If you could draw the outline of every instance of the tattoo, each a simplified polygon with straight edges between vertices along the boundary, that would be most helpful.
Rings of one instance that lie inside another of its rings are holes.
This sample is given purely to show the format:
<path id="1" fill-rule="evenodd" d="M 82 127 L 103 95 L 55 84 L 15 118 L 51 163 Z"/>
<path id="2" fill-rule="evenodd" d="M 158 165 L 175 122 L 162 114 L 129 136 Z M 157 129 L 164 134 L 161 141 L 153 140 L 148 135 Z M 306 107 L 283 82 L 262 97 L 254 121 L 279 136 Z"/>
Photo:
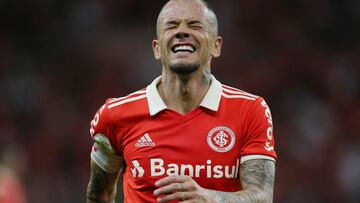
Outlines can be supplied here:
<path id="1" fill-rule="evenodd" d="M 245 162 L 241 165 L 240 170 L 240 175 L 241 181 L 243 185 L 243 188 L 253 187 L 253 186 L 257 187 L 261 189 L 271 188 L 272 189 L 274 184 L 275 168 L 275 164 L 273 161 L 267 160 L 251 160 L 246 162 Z"/>
<path id="2" fill-rule="evenodd" d="M 215 191 L 215 198 L 216 202 L 222 202 L 231 203 L 236 202 L 245 203 L 255 203 L 272 202 L 273 196 L 273 191 L 275 172 L 275 162 L 268 160 L 250 160 L 243 163 L 240 168 L 240 176 L 243 190 L 236 193 L 224 192 Z"/>
<path id="3" fill-rule="evenodd" d="M 100 167 L 95 164 L 92 164 L 91 167 L 91 176 L 90 181 L 88 186 L 87 197 L 89 199 L 94 201 L 97 200 L 98 193 L 103 191 L 106 187 L 106 177 L 105 173 Z"/>
<path id="4" fill-rule="evenodd" d="M 90 184 L 91 190 L 95 192 L 102 191 L 106 186 L 106 178 L 103 170 L 96 165 L 93 165 L 92 168 L 91 180 Z"/>
<path id="5" fill-rule="evenodd" d="M 224 192 L 216 191 L 215 194 L 215 202 L 218 203 L 222 203 L 235 202 L 233 203 L 238 202 L 243 202 L 242 198 L 241 197 L 229 192 Z"/>
<path id="6" fill-rule="evenodd" d="M 87 203 L 95 203 L 101 202 L 114 203 L 117 189 L 117 182 L 119 175 L 121 171 L 119 173 L 111 174 L 106 172 L 95 163 L 96 162 L 91 161 L 91 175 L 87 190 Z"/>

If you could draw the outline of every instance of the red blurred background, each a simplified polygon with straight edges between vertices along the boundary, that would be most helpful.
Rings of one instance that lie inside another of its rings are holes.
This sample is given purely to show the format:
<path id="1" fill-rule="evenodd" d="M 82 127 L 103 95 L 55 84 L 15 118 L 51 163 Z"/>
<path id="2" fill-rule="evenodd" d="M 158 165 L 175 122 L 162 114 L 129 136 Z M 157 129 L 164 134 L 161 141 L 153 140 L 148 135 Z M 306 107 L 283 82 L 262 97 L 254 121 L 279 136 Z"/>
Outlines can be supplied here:
<path id="1" fill-rule="evenodd" d="M 96 111 L 108 97 L 119 97 L 144 87 L 161 73 L 161 64 L 153 58 L 151 42 L 155 35 L 155 26 L 157 15 L 165 1 L 95 0 L 0 0 L 0 90 L 3 96 L 0 100 L 0 163 L 13 169 L 21 179 L 28 202 L 40 203 L 85 202 L 85 192 L 89 177 L 89 155 L 92 143 L 89 133 L 89 123 Z M 276 150 L 278 154 L 275 193 L 275 203 L 360 202 L 360 63 L 359 50 L 360 20 L 360 0 L 282 0 L 276 1 L 254 0 L 239 0 L 216 1 L 210 1 L 218 17 L 220 33 L 224 38 L 222 56 L 214 61 L 211 72 L 224 83 L 265 97 L 272 110 L 275 129 Z"/>

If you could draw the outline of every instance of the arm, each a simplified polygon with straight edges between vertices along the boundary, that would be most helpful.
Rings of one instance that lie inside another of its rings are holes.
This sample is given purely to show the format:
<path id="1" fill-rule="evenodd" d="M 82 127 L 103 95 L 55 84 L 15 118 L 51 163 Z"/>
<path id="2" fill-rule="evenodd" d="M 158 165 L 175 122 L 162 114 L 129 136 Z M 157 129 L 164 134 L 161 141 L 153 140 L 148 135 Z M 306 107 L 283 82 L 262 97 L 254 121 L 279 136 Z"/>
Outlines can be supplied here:
<path id="1" fill-rule="evenodd" d="M 243 191 L 233 192 L 224 192 L 206 189 L 198 185 L 194 180 L 187 176 L 169 176 L 160 180 L 155 184 L 161 188 L 154 191 L 155 196 L 167 195 L 158 199 L 159 202 L 166 202 L 172 200 L 191 200 L 195 200 L 195 202 L 227 203 L 271 203 L 273 199 L 273 190 L 275 171 L 275 162 L 268 160 L 262 160 L 250 160 L 243 163 L 240 168 L 240 177 L 243 188 Z"/>
<path id="2" fill-rule="evenodd" d="M 115 202 L 115 198 L 117 187 L 117 181 L 120 173 L 111 174 L 106 172 L 101 168 L 92 160 L 91 161 L 91 172 L 90 181 L 87 188 L 87 203 L 99 203 L 106 202 L 113 203 Z"/>
<path id="3" fill-rule="evenodd" d="M 93 119 L 90 123 L 90 133 L 92 138 L 94 142 L 91 153 L 91 171 L 90 180 L 88 185 L 86 194 L 87 198 L 87 203 L 114 203 L 117 189 L 117 181 L 120 175 L 122 175 L 122 170 L 125 167 L 124 160 L 121 154 L 116 151 L 116 146 L 111 144 L 110 140 L 115 138 L 111 127 L 111 122 L 109 119 L 109 114 L 107 106 L 108 99 L 103 106 L 98 110 Z"/>
<path id="4" fill-rule="evenodd" d="M 235 202 L 239 202 L 264 203 L 273 202 L 273 192 L 275 173 L 275 163 L 270 160 L 250 160 L 243 163 L 240 168 L 240 176 L 243 190 L 238 192 L 233 193 L 225 192 L 214 191 L 215 197 L 216 202 L 228 202 L 230 203 Z"/>
<path id="5" fill-rule="evenodd" d="M 91 172 L 90 181 L 88 185 L 87 192 L 87 203 L 114 203 L 117 189 L 117 182 L 119 175 L 122 175 L 122 170 L 125 164 L 122 156 L 117 156 L 116 152 L 105 135 L 101 134 L 96 134 L 94 138 L 94 145 L 91 154 Z"/>

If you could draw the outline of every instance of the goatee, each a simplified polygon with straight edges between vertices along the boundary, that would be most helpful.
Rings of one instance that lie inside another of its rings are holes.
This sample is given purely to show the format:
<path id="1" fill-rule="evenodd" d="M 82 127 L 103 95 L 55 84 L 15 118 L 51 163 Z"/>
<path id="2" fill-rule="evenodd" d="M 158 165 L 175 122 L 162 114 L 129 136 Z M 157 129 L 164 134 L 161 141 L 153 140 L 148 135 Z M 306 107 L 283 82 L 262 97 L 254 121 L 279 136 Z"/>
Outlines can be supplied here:
<path id="1" fill-rule="evenodd" d="M 169 67 L 172 71 L 178 74 L 185 75 L 190 74 L 197 71 L 199 69 L 200 65 L 198 64 L 171 64 Z"/>

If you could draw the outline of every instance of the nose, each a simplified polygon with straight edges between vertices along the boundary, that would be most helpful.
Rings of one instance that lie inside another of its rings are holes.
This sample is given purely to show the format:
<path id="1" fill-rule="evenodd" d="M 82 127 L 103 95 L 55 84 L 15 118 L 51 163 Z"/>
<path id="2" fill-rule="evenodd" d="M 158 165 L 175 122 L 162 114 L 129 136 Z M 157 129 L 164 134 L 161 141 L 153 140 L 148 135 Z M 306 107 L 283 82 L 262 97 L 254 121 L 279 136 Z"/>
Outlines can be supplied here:
<path id="1" fill-rule="evenodd" d="M 180 32 L 179 32 L 174 36 L 178 39 L 185 39 L 190 37 L 191 36 L 187 33 L 182 31 Z"/>

